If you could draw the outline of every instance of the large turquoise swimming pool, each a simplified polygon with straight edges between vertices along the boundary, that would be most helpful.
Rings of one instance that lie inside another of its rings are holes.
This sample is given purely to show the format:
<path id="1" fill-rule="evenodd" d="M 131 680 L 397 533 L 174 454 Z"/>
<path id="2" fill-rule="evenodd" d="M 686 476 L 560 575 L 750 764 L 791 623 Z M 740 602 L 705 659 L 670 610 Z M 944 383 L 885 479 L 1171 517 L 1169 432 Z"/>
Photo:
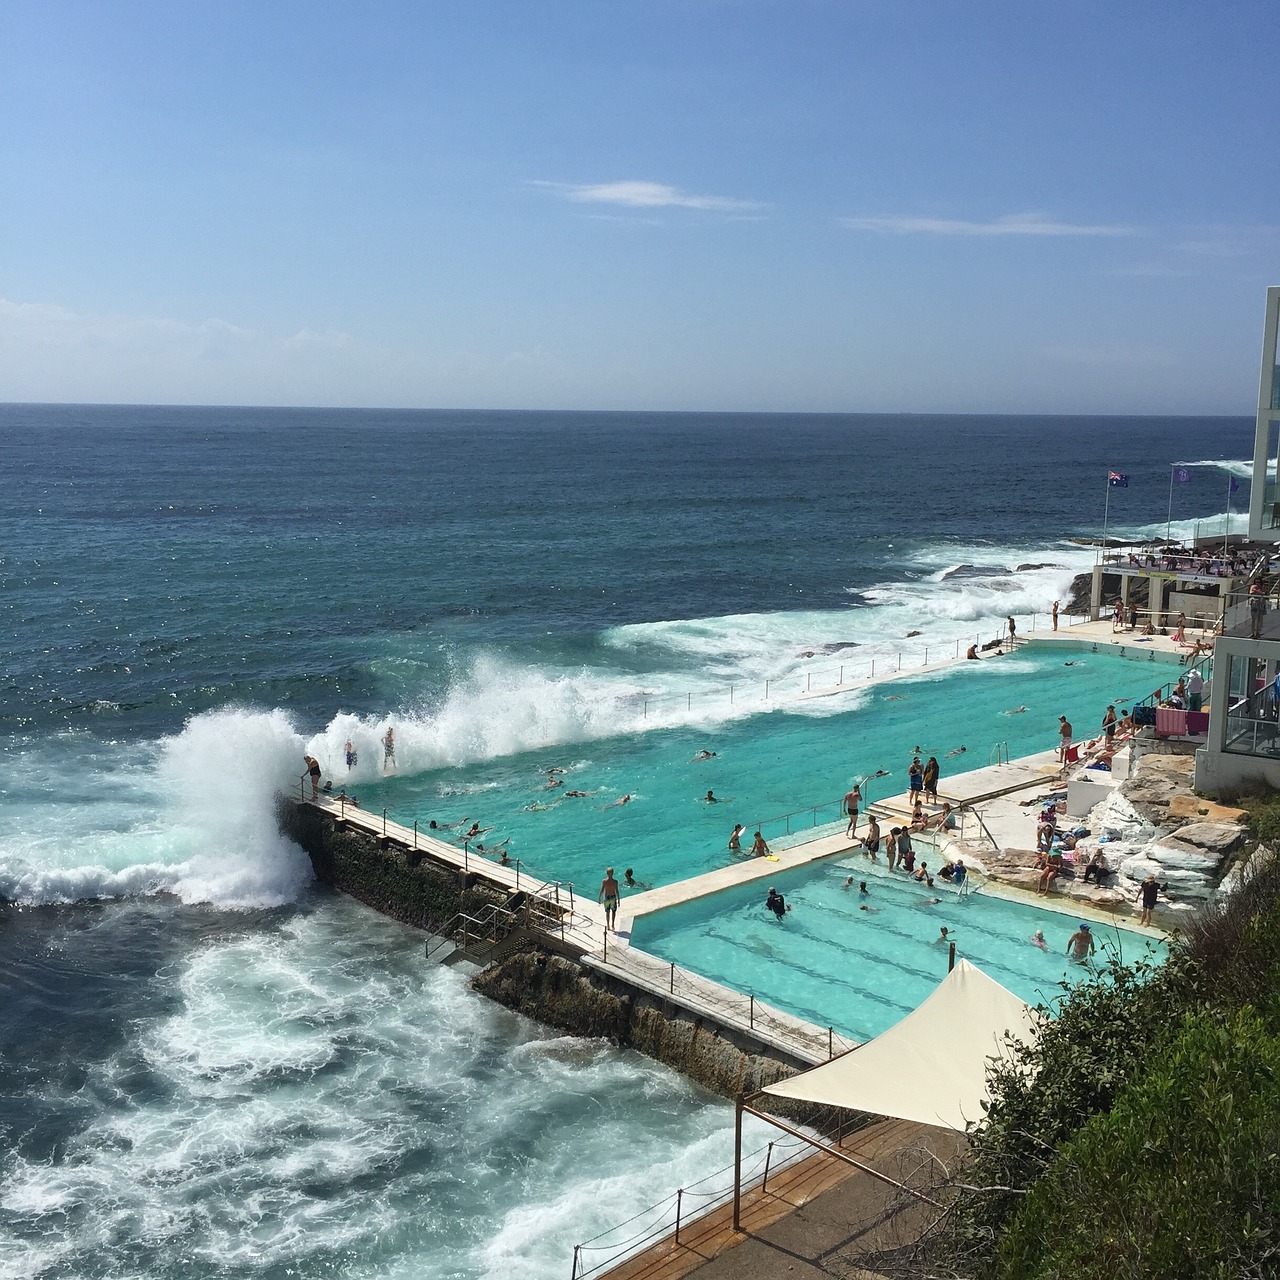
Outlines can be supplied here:
<path id="1" fill-rule="evenodd" d="M 1051 1002 L 1082 971 L 1065 958 L 1067 940 L 1080 924 L 1079 917 L 1039 909 L 980 891 L 963 896 L 937 880 L 932 891 L 857 855 L 824 861 L 635 919 L 631 944 L 805 1019 L 861 1041 L 881 1033 L 919 1005 L 947 974 L 949 947 L 938 939 L 944 925 L 963 956 L 1029 1003 Z M 1108 951 L 1131 961 L 1149 953 L 1162 959 L 1165 946 L 1120 926 L 1093 924 L 1099 958 Z M 763 905 L 771 884 L 781 891 L 793 908 L 780 920 Z M 1044 931 L 1047 950 L 1030 940 L 1037 929 Z M 866 881 L 868 895 L 859 894 L 858 882 Z M 851 888 L 843 887 L 850 874 L 856 880 Z"/>
<path id="2" fill-rule="evenodd" d="M 727 864 L 726 840 L 735 821 L 753 830 L 769 818 L 843 796 L 852 777 L 887 769 L 891 775 L 864 788 L 870 800 L 906 789 L 906 767 L 915 748 L 940 759 L 943 792 L 950 772 L 987 765 L 994 744 L 1003 742 L 1014 757 L 1055 746 L 1059 713 L 1071 718 L 1079 736 L 1096 728 L 1109 701 L 1125 707 L 1169 678 L 1171 667 L 1141 646 L 1130 646 L 1125 655 L 1087 648 L 1036 650 L 881 683 L 854 692 L 713 720 L 550 747 L 543 751 L 364 784 L 358 789 L 362 805 L 404 823 L 455 822 L 465 817 L 493 829 L 483 840 L 509 839 L 510 854 L 542 879 L 586 885 L 593 896 L 605 866 L 633 867 L 640 882 L 666 884 Z M 545 769 L 563 768 L 564 787 L 548 790 Z M 624 807 L 612 804 L 626 793 L 633 797 Z M 765 828 L 771 839 L 786 824 Z M 703 750 L 716 753 L 709 759 L 694 758 Z M 706 803 L 708 789 L 720 802 Z"/>

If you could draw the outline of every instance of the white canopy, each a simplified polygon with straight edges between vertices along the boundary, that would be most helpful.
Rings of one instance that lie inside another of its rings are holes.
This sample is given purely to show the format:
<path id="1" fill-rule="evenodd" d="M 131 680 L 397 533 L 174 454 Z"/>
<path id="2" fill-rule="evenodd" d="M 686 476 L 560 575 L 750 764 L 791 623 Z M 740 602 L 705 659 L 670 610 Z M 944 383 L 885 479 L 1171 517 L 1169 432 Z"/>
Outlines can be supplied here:
<path id="1" fill-rule="evenodd" d="M 767 1087 L 765 1093 L 960 1130 L 983 1118 L 987 1098 L 986 1073 L 990 1060 L 1006 1056 L 1005 1034 L 1027 1041 L 1036 1018 L 1031 1007 L 966 960 L 960 959 L 947 977 L 921 1005 L 880 1036 L 834 1060 Z"/>

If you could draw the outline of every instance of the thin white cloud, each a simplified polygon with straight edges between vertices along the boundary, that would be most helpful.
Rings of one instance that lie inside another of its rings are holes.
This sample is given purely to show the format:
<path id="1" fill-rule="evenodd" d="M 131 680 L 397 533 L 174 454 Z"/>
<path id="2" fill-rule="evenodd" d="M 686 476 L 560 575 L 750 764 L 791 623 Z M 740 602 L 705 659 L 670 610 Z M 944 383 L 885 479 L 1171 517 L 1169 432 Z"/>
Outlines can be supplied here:
<path id="1" fill-rule="evenodd" d="M 1025 236 L 1041 237 L 1128 236 L 1134 233 L 1132 228 L 1118 225 L 1077 224 L 1053 221 L 1036 212 L 1004 216 L 987 222 L 921 217 L 843 218 L 840 223 L 847 229 L 885 234 L 984 237 Z"/>
<path id="2" fill-rule="evenodd" d="M 570 184 L 545 181 L 537 181 L 531 184 L 557 191 L 572 202 L 612 204 L 633 208 L 682 208 L 719 212 L 741 212 L 762 208 L 758 202 L 720 196 L 690 194 L 670 185 L 637 180 L 595 184 Z"/>

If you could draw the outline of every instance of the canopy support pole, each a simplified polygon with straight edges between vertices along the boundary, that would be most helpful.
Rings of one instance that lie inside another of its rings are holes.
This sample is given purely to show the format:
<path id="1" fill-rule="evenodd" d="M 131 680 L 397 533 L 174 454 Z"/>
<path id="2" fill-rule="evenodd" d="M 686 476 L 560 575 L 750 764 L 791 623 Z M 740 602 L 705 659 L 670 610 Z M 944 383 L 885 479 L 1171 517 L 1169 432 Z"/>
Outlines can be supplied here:
<path id="1" fill-rule="evenodd" d="M 784 1132 L 801 1140 L 884 1183 L 909 1194 L 940 1210 L 943 1206 L 923 1193 L 905 1185 L 833 1147 L 827 1146 L 801 1131 L 786 1124 L 774 1116 L 759 1111 L 741 1102 L 739 1115 L 743 1112 L 753 1115 L 773 1125 Z"/>
<path id="2" fill-rule="evenodd" d="M 733 1198 L 733 1229 L 736 1234 L 741 1231 L 740 1218 L 742 1137 L 742 1124 L 744 1108 L 744 1095 L 741 1088 L 736 1095 L 735 1118 L 734 1193 Z"/>

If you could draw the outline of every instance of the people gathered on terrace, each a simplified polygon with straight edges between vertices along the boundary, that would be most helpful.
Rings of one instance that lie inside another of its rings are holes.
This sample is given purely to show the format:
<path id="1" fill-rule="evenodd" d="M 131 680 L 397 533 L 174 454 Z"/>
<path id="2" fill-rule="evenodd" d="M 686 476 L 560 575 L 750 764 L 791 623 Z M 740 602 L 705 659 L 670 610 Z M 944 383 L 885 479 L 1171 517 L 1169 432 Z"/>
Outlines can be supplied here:
<path id="1" fill-rule="evenodd" d="M 1224 554 L 1220 552 L 1216 554 L 1205 548 L 1197 549 L 1178 546 L 1165 546 L 1130 552 L 1127 556 L 1128 565 L 1133 568 L 1152 569 L 1204 576 L 1221 577 L 1244 576 L 1254 568 L 1256 560 L 1239 551 Z"/>

